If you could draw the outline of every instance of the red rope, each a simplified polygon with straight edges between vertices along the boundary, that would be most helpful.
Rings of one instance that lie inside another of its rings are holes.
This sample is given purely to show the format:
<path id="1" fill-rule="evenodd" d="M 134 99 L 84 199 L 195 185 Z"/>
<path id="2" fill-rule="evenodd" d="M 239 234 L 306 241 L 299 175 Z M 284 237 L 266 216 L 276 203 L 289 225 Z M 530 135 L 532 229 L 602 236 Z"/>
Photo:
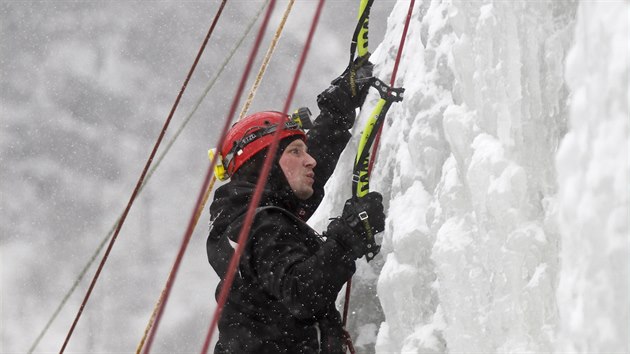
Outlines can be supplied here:
<path id="1" fill-rule="evenodd" d="M 143 183 L 149 168 L 154 158 L 183 94 L 205 48 L 213 32 L 226 0 L 224 0 L 212 23 L 210 28 L 187 75 L 183 84 L 172 107 L 155 144 L 140 176 L 124 211 L 116 227 L 115 231 L 103 257 L 93 278 L 76 316 L 60 350 L 60 354 L 65 350 L 87 303 L 111 251 L 134 201 Z"/>
<path id="2" fill-rule="evenodd" d="M 165 308 L 179 268 L 188 244 L 193 233 L 196 219 L 195 216 L 196 212 L 203 201 L 204 194 L 208 187 L 213 173 L 213 167 L 216 163 L 216 154 L 209 166 L 186 231 L 175 262 L 170 273 L 165 290 L 164 300 L 161 304 L 149 337 L 144 352 L 146 354 L 150 353 L 151 346 Z M 266 14 L 258 33 L 248 61 L 235 95 L 228 115 L 226 118 L 224 126 L 217 146 L 221 146 L 226 136 L 237 109 L 239 101 L 241 97 L 250 72 L 264 35 L 275 4 L 275 0 L 271 0 Z"/>
<path id="3" fill-rule="evenodd" d="M 394 87 L 395 81 L 406 38 L 415 0 L 411 0 L 409 6 L 406 18 L 405 23 L 398 50 L 393 70 L 389 86 Z M 343 315 L 343 325 L 345 329 L 347 321 L 349 303 L 351 292 L 351 279 L 347 282 Z M 382 124 L 375 138 L 372 153 L 373 158 L 370 161 L 368 169 L 368 174 L 370 175 L 376 158 L 376 154 L 380 140 L 380 136 L 382 131 L 383 126 Z M 349 349 L 352 354 L 354 354 L 354 348 L 352 347 L 351 338 L 348 338 Z"/>
<path id="4" fill-rule="evenodd" d="M 213 336 L 234 280 L 234 277 L 248 237 L 255 214 L 255 210 L 259 204 L 261 196 L 278 149 L 278 147 L 283 126 L 279 125 L 280 129 L 275 132 L 273 136 L 273 140 L 269 148 L 267 157 L 266 157 L 255 188 L 254 193 L 247 210 L 244 222 L 237 241 L 238 245 L 230 260 L 225 278 L 217 301 L 217 305 L 201 352 L 203 354 L 207 353 Z M 283 112 L 287 113 L 300 77 L 303 66 L 307 57 L 308 53 L 320 16 L 325 0 L 320 0 L 314 16 L 308 36 L 287 98 L 284 107 Z"/>
<path id="5" fill-rule="evenodd" d="M 345 298 L 343 311 L 342 322 L 342 326 L 344 329 L 347 348 L 349 349 L 351 354 L 356 353 L 352 344 L 352 339 L 349 333 L 345 330 L 347 323 L 348 315 L 350 298 L 352 281 L 351 277 L 346 284 Z"/>
<path id="6" fill-rule="evenodd" d="M 343 327 L 345 328 L 347 324 L 350 297 L 352 281 L 351 277 L 346 284 L 345 298 L 344 305 L 343 313 L 342 322 Z"/>
<path id="7" fill-rule="evenodd" d="M 266 158 L 254 191 L 252 199 L 248 207 L 245 219 L 237 241 L 238 245 L 230 260 L 225 280 L 223 282 L 217 305 L 211 323 L 202 351 L 203 354 L 206 354 L 212 337 L 232 286 L 237 267 L 245 247 L 255 212 L 262 196 L 263 188 L 266 183 L 271 167 L 272 162 L 275 157 L 279 143 L 280 132 L 283 130 L 283 125 L 279 124 L 279 128 L 274 134 L 274 139 L 268 150 L 269 152 Z"/>
<path id="8" fill-rule="evenodd" d="M 415 0 L 411 0 L 408 10 L 405 22 L 403 33 L 402 33 L 400 42 L 395 63 L 390 82 L 390 86 L 394 86 L 398 69 L 404 46 L 412 13 Z"/>
<path id="9" fill-rule="evenodd" d="M 390 86 L 394 87 L 395 82 L 400 60 L 402 55 L 403 50 L 406 38 L 415 0 L 411 0 L 409 6 L 401 39 L 396 58 L 395 63 L 390 82 Z M 379 146 L 381 133 L 384 125 L 381 125 L 377 134 L 373 145 L 372 156 L 375 156 L 370 161 L 368 169 L 368 174 L 371 174 L 372 169 L 376 159 L 376 154 Z"/>
<path id="10" fill-rule="evenodd" d="M 345 329 L 343 329 L 346 342 L 347 350 L 349 350 L 351 354 L 355 354 L 356 353 L 352 341 L 350 334 Z"/>

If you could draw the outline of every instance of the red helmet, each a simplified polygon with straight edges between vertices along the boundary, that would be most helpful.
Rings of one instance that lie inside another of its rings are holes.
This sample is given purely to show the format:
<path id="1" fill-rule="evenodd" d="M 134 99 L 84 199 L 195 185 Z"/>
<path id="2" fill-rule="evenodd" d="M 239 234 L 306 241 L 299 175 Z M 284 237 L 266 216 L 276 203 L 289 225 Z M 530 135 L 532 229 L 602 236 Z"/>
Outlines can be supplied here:
<path id="1" fill-rule="evenodd" d="M 228 132 L 220 151 L 219 161 L 219 167 L 215 169 L 215 173 L 220 180 L 225 180 L 231 176 L 247 161 L 257 153 L 273 143 L 273 134 L 276 130 L 279 124 L 284 124 L 284 127 L 280 134 L 280 140 L 290 136 L 297 135 L 306 142 L 306 135 L 302 127 L 309 128 L 305 122 L 311 117 L 301 117 L 297 114 L 290 116 L 281 112 L 271 111 L 265 111 L 252 114 L 240 120 L 234 124 Z"/>

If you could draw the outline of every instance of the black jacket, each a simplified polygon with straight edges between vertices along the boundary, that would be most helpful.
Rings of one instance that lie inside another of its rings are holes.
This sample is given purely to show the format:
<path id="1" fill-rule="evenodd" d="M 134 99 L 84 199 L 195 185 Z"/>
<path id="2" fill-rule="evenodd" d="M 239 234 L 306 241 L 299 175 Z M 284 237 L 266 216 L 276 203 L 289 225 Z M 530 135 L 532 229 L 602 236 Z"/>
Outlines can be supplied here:
<path id="1" fill-rule="evenodd" d="M 325 241 L 303 221 L 309 218 L 323 199 L 324 187 L 350 137 L 349 133 L 334 126 L 330 117 L 320 116 L 308 134 L 309 153 L 316 159 L 314 193 L 307 201 L 300 201 L 294 196 L 276 161 L 259 205 L 237 273 L 219 323 L 219 340 L 215 348 L 216 353 L 343 353 L 344 339 L 340 316 L 335 307 L 335 300 L 344 283 L 351 277 L 355 270 L 354 258 L 334 240 Z M 209 261 L 219 276 L 223 279 L 254 190 L 257 176 L 233 181 L 216 190 L 211 208 L 211 228 L 207 243 Z M 216 287 L 218 296 L 223 281 Z"/>

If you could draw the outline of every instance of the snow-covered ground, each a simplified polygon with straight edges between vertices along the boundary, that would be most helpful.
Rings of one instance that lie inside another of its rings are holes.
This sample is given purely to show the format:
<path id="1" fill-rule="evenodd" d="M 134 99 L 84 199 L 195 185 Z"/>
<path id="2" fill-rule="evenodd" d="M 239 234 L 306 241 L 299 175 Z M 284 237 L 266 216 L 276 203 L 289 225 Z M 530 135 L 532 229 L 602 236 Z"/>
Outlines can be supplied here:
<path id="1" fill-rule="evenodd" d="M 584 2 L 552 1 L 416 1 L 396 85 L 405 87 L 405 99 L 389 111 L 370 188 L 384 194 L 388 216 L 381 255 L 369 264 L 363 262 L 353 284 L 350 321 L 357 348 L 380 353 L 546 353 L 550 352 L 629 353 L 629 254 L 628 65 L 628 1 Z M 389 81 L 409 1 L 399 1 L 389 18 L 387 36 L 372 56 L 379 78 Z M 352 148 L 341 159 L 339 172 L 329 184 L 328 204 L 312 223 L 322 229 L 330 210 L 338 210 L 349 193 Z M 375 93 L 369 97 L 361 117 L 364 121 L 377 98 Z M 354 136 L 363 128 L 359 122 Z"/>

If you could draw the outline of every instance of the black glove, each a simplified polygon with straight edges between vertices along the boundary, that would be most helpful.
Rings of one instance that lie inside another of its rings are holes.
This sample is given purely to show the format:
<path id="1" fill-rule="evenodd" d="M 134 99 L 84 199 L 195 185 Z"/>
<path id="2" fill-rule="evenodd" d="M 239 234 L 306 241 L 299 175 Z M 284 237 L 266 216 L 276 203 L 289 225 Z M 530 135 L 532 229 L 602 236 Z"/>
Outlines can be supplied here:
<path id="1" fill-rule="evenodd" d="M 347 114 L 362 106 L 368 93 L 372 77 L 373 65 L 366 56 L 356 59 L 351 67 L 349 67 L 337 78 L 332 81 L 330 87 L 318 95 L 317 99 L 318 105 L 321 110 L 328 110 L 334 114 Z M 355 87 L 353 96 L 353 90 L 351 86 L 351 71 L 355 72 L 354 79 Z M 351 128 L 354 123 L 354 116 L 352 115 L 350 124 L 343 124 L 350 127 L 345 129 Z"/>
<path id="2" fill-rule="evenodd" d="M 332 221 L 329 225 L 326 234 L 327 238 L 336 240 L 341 246 L 350 251 L 355 258 L 359 258 L 367 254 L 373 257 L 379 252 L 380 248 L 376 244 L 374 240 L 374 234 L 384 231 L 385 217 L 381 194 L 377 192 L 371 192 L 362 198 L 354 197 L 347 200 L 341 217 Z"/>

